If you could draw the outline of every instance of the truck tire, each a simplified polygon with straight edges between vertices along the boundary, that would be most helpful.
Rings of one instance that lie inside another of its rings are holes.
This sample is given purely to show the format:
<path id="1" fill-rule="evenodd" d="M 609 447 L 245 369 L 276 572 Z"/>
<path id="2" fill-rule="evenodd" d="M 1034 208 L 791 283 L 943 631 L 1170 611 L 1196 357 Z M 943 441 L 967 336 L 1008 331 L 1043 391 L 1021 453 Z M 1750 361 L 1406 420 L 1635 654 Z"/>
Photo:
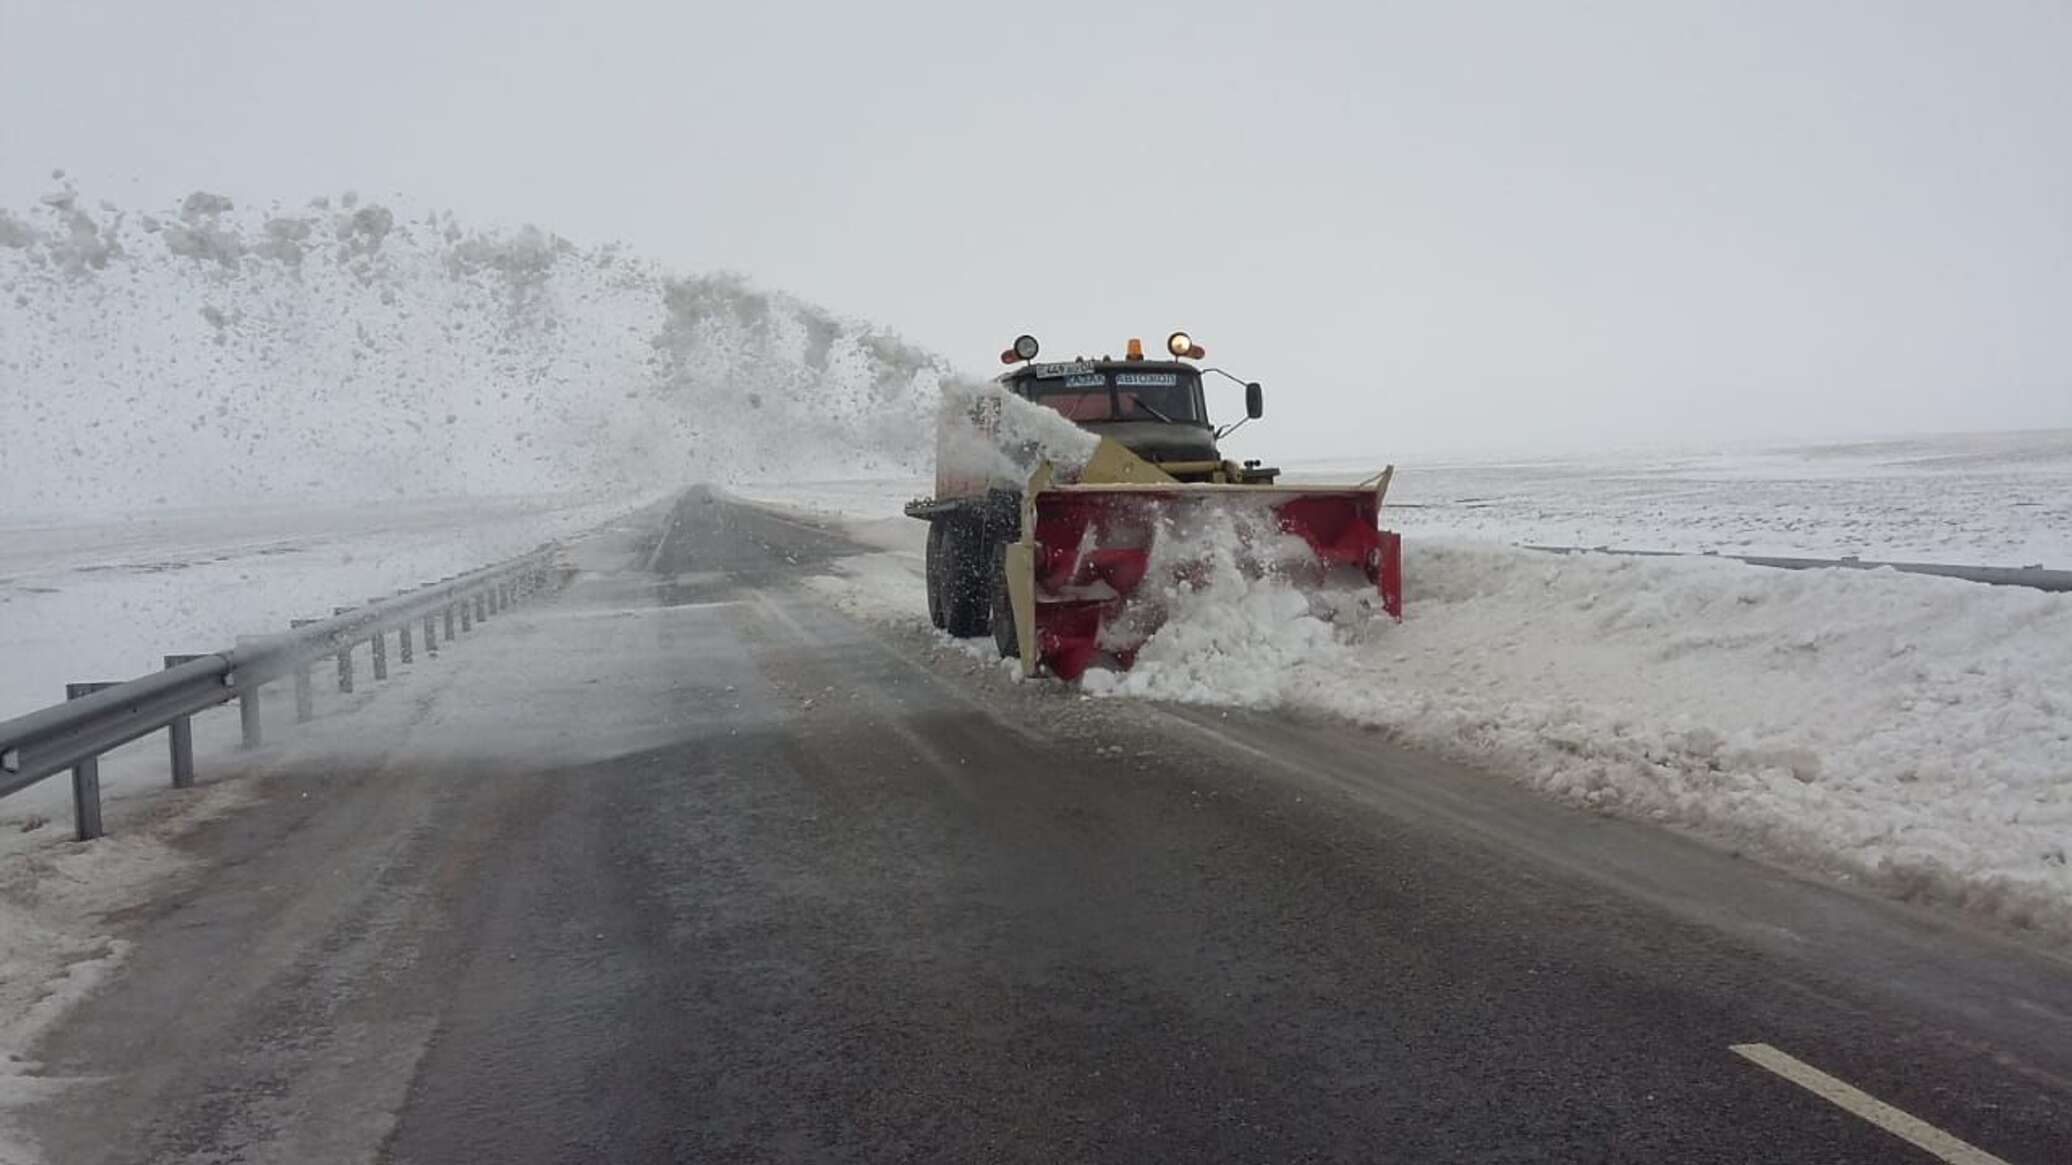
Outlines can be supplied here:
<path id="1" fill-rule="evenodd" d="M 946 626 L 943 594 L 945 522 L 931 521 L 928 527 L 924 568 L 928 613 L 931 624 L 939 630 Z"/>
<path id="2" fill-rule="evenodd" d="M 988 576 L 991 628 L 995 644 L 1003 659 L 1018 659 L 1020 654 L 1018 635 L 1006 573 L 1006 556 L 1009 543 L 1003 540 L 992 543 Z"/>
<path id="3" fill-rule="evenodd" d="M 945 529 L 941 559 L 944 567 L 941 591 L 946 632 L 957 638 L 983 637 L 990 629 L 990 598 L 987 580 L 988 549 L 983 540 L 983 526 L 977 523 L 953 522 Z"/>

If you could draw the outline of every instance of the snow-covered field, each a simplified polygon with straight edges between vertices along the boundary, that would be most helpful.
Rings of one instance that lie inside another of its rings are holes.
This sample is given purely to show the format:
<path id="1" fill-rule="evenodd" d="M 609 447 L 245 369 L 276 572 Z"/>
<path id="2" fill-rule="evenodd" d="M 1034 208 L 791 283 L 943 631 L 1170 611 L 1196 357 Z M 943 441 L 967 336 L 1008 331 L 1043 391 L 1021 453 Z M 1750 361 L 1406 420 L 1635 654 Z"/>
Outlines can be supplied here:
<path id="1" fill-rule="evenodd" d="M 1299 709 L 1354 719 L 1585 806 L 1687 827 L 1786 861 L 1858 879 L 1889 892 L 1952 901 L 2063 937 L 2072 927 L 2072 597 L 1882 572 L 1779 572 L 1722 560 L 1549 556 L 1505 544 L 1512 540 L 2005 563 L 2071 563 L 2072 440 L 2061 432 L 1635 462 L 1574 460 L 1400 467 L 1393 524 L 1406 529 L 1406 620 L 1329 628 L 1255 583 L 1176 599 L 1192 616 L 1168 623 L 1125 675 L 1089 674 L 1086 693 Z M 927 490 L 925 480 L 899 479 L 742 488 L 746 496 L 842 517 L 883 551 L 847 560 L 845 576 L 812 583 L 858 615 L 924 625 L 919 523 L 896 517 L 901 500 Z"/>
<path id="2" fill-rule="evenodd" d="M 233 645 L 235 637 L 286 630 L 290 619 L 329 616 L 335 606 L 352 605 L 508 558 L 546 541 L 585 530 L 632 508 L 635 498 L 559 497 L 402 500 L 346 506 L 207 507 L 52 520 L 0 514 L 0 646 L 9 662 L 0 672 L 0 720 L 62 700 L 65 682 L 128 679 L 161 666 L 163 654 L 218 650 Z M 0 803 L 0 814 L 14 812 L 19 798 Z"/>
<path id="3" fill-rule="evenodd" d="M 1844 444 L 1711 450 L 1649 450 L 1584 457 L 1468 458 L 1402 464 L 1392 492 L 1393 524 L 1407 532 L 1474 536 L 1518 543 L 1881 559 L 2014 566 L 2037 564 L 2072 569 L 2072 430 L 1923 437 Z M 1290 478 L 1360 478 L 1374 471 L 1372 464 L 1290 464 Z"/>

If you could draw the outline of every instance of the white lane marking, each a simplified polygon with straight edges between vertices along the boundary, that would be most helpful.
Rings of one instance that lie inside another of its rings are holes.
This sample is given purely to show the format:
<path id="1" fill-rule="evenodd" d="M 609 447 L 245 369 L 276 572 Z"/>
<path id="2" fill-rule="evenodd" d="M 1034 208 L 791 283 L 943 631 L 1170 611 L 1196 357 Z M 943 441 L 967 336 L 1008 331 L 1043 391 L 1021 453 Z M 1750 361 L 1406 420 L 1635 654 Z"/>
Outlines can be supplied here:
<path id="1" fill-rule="evenodd" d="M 2009 1163 L 1896 1108 L 1769 1045 L 1758 1043 L 1731 1045 L 1730 1050 L 1847 1111 L 1954 1165 L 2005 1165 Z"/>

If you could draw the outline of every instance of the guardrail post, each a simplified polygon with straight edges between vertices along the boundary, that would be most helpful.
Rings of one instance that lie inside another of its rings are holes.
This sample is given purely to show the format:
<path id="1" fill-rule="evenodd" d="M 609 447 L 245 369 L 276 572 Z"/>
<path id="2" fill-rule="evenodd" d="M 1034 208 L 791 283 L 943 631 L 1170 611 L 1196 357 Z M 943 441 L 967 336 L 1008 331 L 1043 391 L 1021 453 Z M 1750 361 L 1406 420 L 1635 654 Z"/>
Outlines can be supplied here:
<path id="1" fill-rule="evenodd" d="M 483 592 L 478 591 L 473 595 L 474 611 L 475 622 L 483 622 L 487 617 L 486 598 Z"/>
<path id="2" fill-rule="evenodd" d="M 168 742 L 171 783 L 173 788 L 190 788 L 194 783 L 194 765 L 191 716 L 179 716 L 168 723 Z M 173 654 L 164 656 L 164 668 L 169 669 L 186 664 L 202 657 L 194 654 Z"/>
<path id="3" fill-rule="evenodd" d="M 403 663 L 410 661 L 410 620 L 402 620 L 402 624 L 396 625 L 396 658 Z M 409 593 L 398 586 L 395 593 L 400 597 Z"/>
<path id="4" fill-rule="evenodd" d="M 98 767 L 98 757 L 88 757 L 72 768 L 76 839 L 83 842 L 101 837 L 104 833 L 102 819 Z M 103 682 L 67 683 L 66 700 L 74 700 L 115 685 Z"/>
<path id="5" fill-rule="evenodd" d="M 425 650 L 428 656 L 437 656 L 437 631 L 436 626 L 437 616 L 435 612 L 428 611 L 423 616 L 423 639 Z M 435 584 L 427 582 L 419 585 L 419 590 L 427 590 Z"/>
<path id="6" fill-rule="evenodd" d="M 234 688 L 239 708 L 241 732 L 241 747 L 248 750 L 259 748 L 263 742 L 261 705 L 263 681 L 255 680 L 247 685 L 245 672 L 240 669 L 232 672 L 226 679 Z M 236 647 L 243 650 L 249 638 L 240 636 L 236 642 Z"/>
<path id="7" fill-rule="evenodd" d="M 470 631 L 473 625 L 471 614 L 471 607 L 468 599 L 464 596 L 459 602 L 460 628 L 463 633 Z"/>
<path id="8" fill-rule="evenodd" d="M 353 641 L 348 638 L 338 636 L 335 640 L 337 667 L 337 680 L 338 690 L 342 693 L 352 693 L 354 689 L 354 678 L 352 654 Z M 335 607 L 333 616 L 342 615 L 354 608 L 348 607 Z"/>
<path id="9" fill-rule="evenodd" d="M 371 626 L 372 633 L 370 637 L 371 653 L 371 669 L 375 680 L 380 681 L 388 678 L 388 662 L 386 640 L 386 630 L 377 622 Z M 367 606 L 371 609 L 377 608 L 384 600 L 378 596 L 368 600 Z"/>
<path id="10" fill-rule="evenodd" d="M 312 669 L 308 661 L 297 664 L 293 679 L 296 723 L 306 723 L 313 718 L 313 684 Z M 308 625 L 318 620 L 291 620 L 291 629 Z"/>
<path id="11" fill-rule="evenodd" d="M 237 687 L 241 732 L 241 744 L 244 749 L 257 749 L 263 744 L 263 727 L 261 713 L 261 685 L 255 683 L 248 686 L 240 681 Z"/>

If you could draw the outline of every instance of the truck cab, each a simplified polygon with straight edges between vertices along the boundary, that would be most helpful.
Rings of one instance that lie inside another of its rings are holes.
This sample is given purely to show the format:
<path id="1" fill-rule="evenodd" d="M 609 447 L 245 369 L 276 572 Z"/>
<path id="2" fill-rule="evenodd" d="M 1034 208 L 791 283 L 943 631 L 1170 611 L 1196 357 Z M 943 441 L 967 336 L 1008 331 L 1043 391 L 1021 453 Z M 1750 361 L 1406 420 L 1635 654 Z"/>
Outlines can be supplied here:
<path id="1" fill-rule="evenodd" d="M 1216 441 L 1230 429 L 1218 430 L 1209 420 L 1200 368 L 1179 360 L 1151 360 L 1138 356 L 1022 364 L 996 378 L 996 382 L 1013 394 L 1053 410 L 1088 431 L 1114 441 L 1180 481 L 1269 485 L 1279 471 L 1250 462 L 1240 465 L 1222 460 Z M 1260 414 L 1260 394 L 1257 385 L 1247 385 L 1247 420 Z"/>

